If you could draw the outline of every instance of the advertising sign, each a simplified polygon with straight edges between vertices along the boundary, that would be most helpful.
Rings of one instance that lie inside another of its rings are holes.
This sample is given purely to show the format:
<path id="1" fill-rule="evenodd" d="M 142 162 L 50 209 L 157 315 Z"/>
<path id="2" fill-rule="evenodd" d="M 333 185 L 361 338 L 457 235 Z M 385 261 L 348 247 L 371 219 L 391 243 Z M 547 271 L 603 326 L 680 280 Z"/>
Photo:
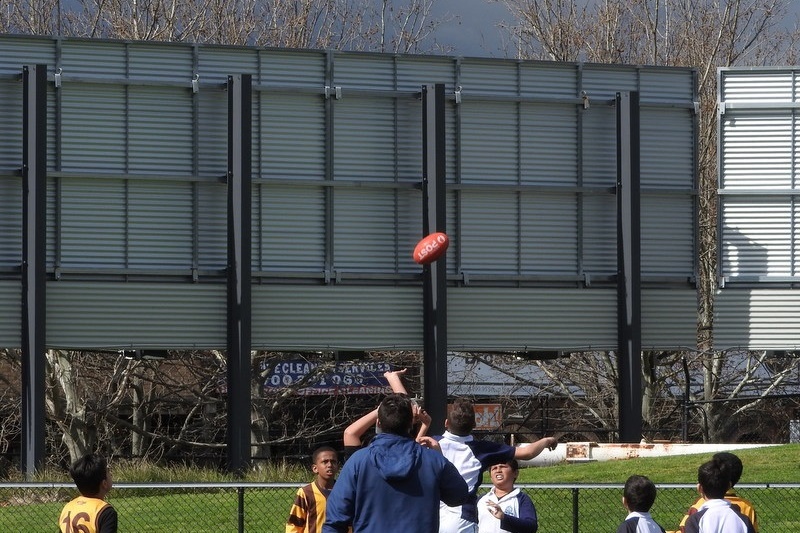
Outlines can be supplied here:
<path id="1" fill-rule="evenodd" d="M 502 423 L 502 411 L 501 404 L 475 404 L 475 430 L 489 431 L 499 429 Z"/>
<path id="2" fill-rule="evenodd" d="M 383 376 L 385 372 L 392 370 L 392 364 L 379 362 L 337 362 L 331 371 L 317 372 L 318 364 L 302 359 L 295 359 L 277 363 L 265 379 L 263 385 L 265 392 L 272 392 L 290 387 L 303 386 L 296 391 L 301 395 L 362 394 L 369 394 L 392 393 L 391 389 Z M 269 364 L 265 361 L 261 363 L 261 370 L 268 368 Z"/>

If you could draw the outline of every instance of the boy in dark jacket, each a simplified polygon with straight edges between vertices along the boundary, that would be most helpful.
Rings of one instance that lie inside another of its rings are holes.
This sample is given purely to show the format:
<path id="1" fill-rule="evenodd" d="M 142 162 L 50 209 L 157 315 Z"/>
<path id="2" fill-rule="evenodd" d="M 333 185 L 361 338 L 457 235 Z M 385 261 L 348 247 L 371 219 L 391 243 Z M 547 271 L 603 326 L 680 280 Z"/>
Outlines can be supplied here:
<path id="1" fill-rule="evenodd" d="M 354 533 L 383 533 L 395 531 L 406 533 L 430 533 L 438 530 L 438 509 L 440 500 L 452 505 L 460 505 L 468 496 L 467 486 L 456 468 L 438 452 L 416 443 L 410 436 L 413 418 L 411 399 L 392 393 L 382 401 L 378 409 L 378 423 L 381 431 L 366 448 L 356 451 L 346 463 L 328 499 L 325 524 L 322 533 L 346 532 L 351 525 Z M 427 439 L 428 446 L 436 443 L 431 439 Z"/>

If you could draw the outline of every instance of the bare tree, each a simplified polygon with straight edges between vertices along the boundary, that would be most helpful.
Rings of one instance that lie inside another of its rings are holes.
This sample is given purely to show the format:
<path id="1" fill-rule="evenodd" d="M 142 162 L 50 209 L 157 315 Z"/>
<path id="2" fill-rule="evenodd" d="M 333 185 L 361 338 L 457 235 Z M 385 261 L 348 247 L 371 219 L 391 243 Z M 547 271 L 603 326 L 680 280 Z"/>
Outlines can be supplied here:
<path id="1" fill-rule="evenodd" d="M 71 2 L 60 0 L 6 0 L 0 16 L 0 31 L 39 35 L 60 35 L 133 40 L 170 41 L 312 49 L 362 50 L 404 53 L 419 53 L 444 49 L 433 37 L 435 29 L 446 19 L 433 17 L 431 11 L 436 0 L 267 0 L 78 0 Z"/>

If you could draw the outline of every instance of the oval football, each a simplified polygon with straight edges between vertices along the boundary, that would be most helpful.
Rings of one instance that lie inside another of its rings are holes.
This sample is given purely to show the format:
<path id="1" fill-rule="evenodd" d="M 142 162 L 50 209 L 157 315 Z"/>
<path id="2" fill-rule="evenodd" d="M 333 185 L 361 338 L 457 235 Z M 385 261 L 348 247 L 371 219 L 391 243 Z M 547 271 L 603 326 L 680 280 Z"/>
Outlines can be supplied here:
<path id="1" fill-rule="evenodd" d="M 449 245 L 449 238 L 444 232 L 435 232 L 425 237 L 418 242 L 413 253 L 413 258 L 416 263 L 421 264 L 428 264 L 438 259 L 444 255 Z"/>

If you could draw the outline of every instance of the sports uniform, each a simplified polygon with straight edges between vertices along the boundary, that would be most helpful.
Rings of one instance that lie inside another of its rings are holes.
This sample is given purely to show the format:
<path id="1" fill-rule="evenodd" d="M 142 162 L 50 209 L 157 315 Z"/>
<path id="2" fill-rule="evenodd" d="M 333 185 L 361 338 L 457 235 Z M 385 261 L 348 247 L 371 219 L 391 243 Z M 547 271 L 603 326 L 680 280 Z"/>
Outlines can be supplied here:
<path id="1" fill-rule="evenodd" d="M 530 497 L 525 493 L 516 488 L 498 499 L 494 487 L 477 502 L 478 520 L 478 533 L 536 533 L 538 526 L 538 519 L 535 507 Z M 487 504 L 489 502 L 497 504 L 503 511 L 503 518 L 499 520 L 489 512 Z"/>
<path id="2" fill-rule="evenodd" d="M 325 518 L 325 514 L 327 498 L 331 491 L 327 489 L 322 489 L 315 483 L 311 483 L 301 487 L 297 491 L 295 500 L 292 506 L 286 526 L 285 533 L 321 533 Z"/>
<path id="3" fill-rule="evenodd" d="M 725 494 L 724 499 L 730 502 L 738 508 L 740 513 L 748 517 L 756 533 L 758 533 L 758 523 L 755 509 L 751 502 L 738 496 L 734 489 L 729 489 Z M 696 514 L 707 500 L 701 497 L 691 506 L 687 513 L 682 519 L 680 525 L 680 531 L 683 533 L 685 529 L 685 525 L 690 515 Z"/>
<path id="4" fill-rule="evenodd" d="M 688 518 L 685 524 L 685 533 L 755 533 L 753 526 L 748 518 L 739 512 L 738 508 L 732 506 L 731 502 L 723 499 L 712 499 L 706 501 L 699 510 Z"/>
<path id="5" fill-rule="evenodd" d="M 117 512 L 109 503 L 102 499 L 79 496 L 66 504 L 62 510 L 59 519 L 59 525 L 61 533 L 116 533 L 118 520 Z"/>
<path id="6" fill-rule="evenodd" d="M 516 451 L 514 447 L 505 444 L 473 439 L 473 435 L 461 436 L 445 431 L 443 435 L 435 437 L 441 447 L 442 455 L 455 465 L 462 477 L 466 481 L 469 491 L 469 496 L 466 502 L 460 506 L 450 507 L 444 504 L 440 504 L 440 520 L 439 533 L 473 533 L 477 531 L 478 516 L 477 511 L 477 491 L 482 481 L 483 474 L 491 465 L 507 462 L 514 459 Z"/>
<path id="7" fill-rule="evenodd" d="M 617 528 L 617 533 L 665 533 L 665 530 L 654 520 L 649 512 L 644 512 L 632 511 L 627 516 L 624 522 Z"/>

